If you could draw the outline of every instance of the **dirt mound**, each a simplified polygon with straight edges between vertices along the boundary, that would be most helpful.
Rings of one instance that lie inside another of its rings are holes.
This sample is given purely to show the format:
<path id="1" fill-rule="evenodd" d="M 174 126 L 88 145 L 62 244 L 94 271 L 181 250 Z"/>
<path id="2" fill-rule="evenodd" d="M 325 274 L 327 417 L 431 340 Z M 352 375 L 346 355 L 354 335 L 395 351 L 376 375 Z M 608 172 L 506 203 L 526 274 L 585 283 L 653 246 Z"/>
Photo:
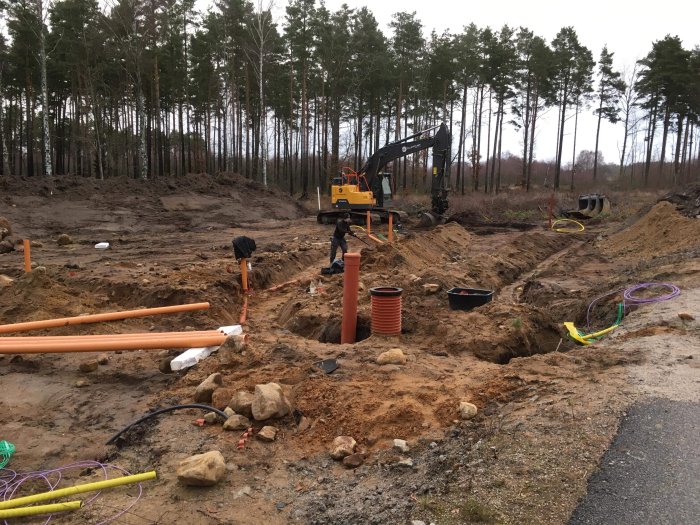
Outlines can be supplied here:
<path id="1" fill-rule="evenodd" d="M 298 219 L 309 214 L 296 200 L 276 189 L 267 187 L 236 174 L 225 173 L 214 176 L 199 174 L 176 178 L 162 178 L 144 181 L 122 177 L 102 180 L 71 177 L 26 179 L 11 177 L 2 181 L 2 199 L 0 203 L 0 213 L 9 219 L 23 235 L 38 235 L 37 225 L 42 224 L 42 230 L 56 234 L 67 232 L 79 237 L 83 232 L 123 233 L 167 231 L 174 226 L 181 232 L 226 229 L 244 224 L 266 221 Z"/>
<path id="2" fill-rule="evenodd" d="M 372 271 L 399 270 L 419 275 L 425 272 L 433 273 L 440 262 L 445 263 L 454 262 L 466 254 L 474 240 L 472 235 L 457 223 L 444 224 L 430 231 L 409 235 L 403 242 L 391 245 L 387 244 L 379 246 L 376 250 L 370 251 L 363 265 Z"/>
<path id="3" fill-rule="evenodd" d="M 697 183 L 689 185 L 678 191 L 670 192 L 660 199 L 660 201 L 666 201 L 672 203 L 680 213 L 688 217 L 696 218 L 700 217 L 700 184 Z"/>
<path id="4" fill-rule="evenodd" d="M 700 221 L 687 218 L 680 214 L 670 202 L 662 201 L 657 204 L 645 215 L 630 227 L 612 236 L 600 244 L 601 248 L 609 255 L 644 259 L 661 256 L 694 248 L 700 246 Z"/>

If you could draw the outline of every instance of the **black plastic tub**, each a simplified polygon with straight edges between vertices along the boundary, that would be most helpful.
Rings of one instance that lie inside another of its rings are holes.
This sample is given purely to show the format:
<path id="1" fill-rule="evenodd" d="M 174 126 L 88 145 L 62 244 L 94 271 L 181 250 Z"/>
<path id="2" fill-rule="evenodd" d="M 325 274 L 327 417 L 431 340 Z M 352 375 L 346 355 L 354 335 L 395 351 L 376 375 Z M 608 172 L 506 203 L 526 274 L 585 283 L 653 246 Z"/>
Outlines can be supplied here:
<path id="1" fill-rule="evenodd" d="M 460 310 L 467 311 L 479 306 L 481 306 L 491 301 L 493 297 L 493 291 L 489 290 L 466 288 L 459 288 L 455 287 L 447 291 L 450 308 L 454 310 Z"/>

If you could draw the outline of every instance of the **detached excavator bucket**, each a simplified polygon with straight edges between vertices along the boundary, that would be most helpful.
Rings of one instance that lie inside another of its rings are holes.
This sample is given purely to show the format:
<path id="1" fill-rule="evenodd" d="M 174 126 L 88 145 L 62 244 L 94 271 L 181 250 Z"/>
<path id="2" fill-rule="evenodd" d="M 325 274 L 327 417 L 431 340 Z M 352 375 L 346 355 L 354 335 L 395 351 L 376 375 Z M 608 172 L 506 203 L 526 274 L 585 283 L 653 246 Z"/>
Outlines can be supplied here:
<path id="1" fill-rule="evenodd" d="M 578 210 L 572 210 L 565 212 L 565 216 L 581 219 L 591 218 L 599 215 L 602 213 L 608 213 L 611 208 L 611 204 L 609 200 L 605 195 L 598 194 L 579 195 L 578 202 Z"/>

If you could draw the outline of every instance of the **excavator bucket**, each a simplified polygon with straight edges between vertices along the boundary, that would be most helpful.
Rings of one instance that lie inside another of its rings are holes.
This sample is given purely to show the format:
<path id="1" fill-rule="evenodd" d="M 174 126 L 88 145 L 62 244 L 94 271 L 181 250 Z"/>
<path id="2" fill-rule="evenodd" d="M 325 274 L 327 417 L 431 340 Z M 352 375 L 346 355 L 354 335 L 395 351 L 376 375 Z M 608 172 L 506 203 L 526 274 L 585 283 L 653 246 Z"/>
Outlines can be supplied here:
<path id="1" fill-rule="evenodd" d="M 565 216 L 580 219 L 584 219 L 591 218 L 610 211 L 611 207 L 610 200 L 605 195 L 599 194 L 589 194 L 585 195 L 580 195 L 578 199 L 578 210 L 570 210 L 564 213 Z"/>

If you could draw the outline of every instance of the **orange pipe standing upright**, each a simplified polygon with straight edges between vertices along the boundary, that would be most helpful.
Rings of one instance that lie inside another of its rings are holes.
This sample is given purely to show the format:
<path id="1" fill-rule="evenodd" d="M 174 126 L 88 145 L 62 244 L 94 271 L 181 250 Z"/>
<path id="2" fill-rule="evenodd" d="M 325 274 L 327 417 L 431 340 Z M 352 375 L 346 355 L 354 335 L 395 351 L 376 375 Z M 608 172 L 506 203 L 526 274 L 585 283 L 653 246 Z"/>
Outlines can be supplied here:
<path id="1" fill-rule="evenodd" d="M 393 214 L 389 212 L 388 221 L 388 241 L 390 244 L 393 240 Z"/>
<path id="2" fill-rule="evenodd" d="M 244 294 L 248 294 L 248 279 L 247 260 L 246 258 L 242 258 L 240 263 L 241 271 L 242 289 L 243 287 Z"/>
<path id="3" fill-rule="evenodd" d="M 341 329 L 341 344 L 352 343 L 356 343 L 357 315 L 357 309 L 359 282 L 359 269 L 361 257 L 359 253 L 346 253 L 344 259 L 343 311 Z"/>
<path id="4" fill-rule="evenodd" d="M 395 287 L 375 287 L 370 290 L 371 298 L 371 331 L 373 335 L 390 336 L 398 336 L 401 334 L 402 320 L 402 289 Z"/>
<path id="5" fill-rule="evenodd" d="M 24 268 L 27 273 L 31 272 L 31 255 L 30 240 L 25 239 L 23 240 L 24 254 Z"/>

